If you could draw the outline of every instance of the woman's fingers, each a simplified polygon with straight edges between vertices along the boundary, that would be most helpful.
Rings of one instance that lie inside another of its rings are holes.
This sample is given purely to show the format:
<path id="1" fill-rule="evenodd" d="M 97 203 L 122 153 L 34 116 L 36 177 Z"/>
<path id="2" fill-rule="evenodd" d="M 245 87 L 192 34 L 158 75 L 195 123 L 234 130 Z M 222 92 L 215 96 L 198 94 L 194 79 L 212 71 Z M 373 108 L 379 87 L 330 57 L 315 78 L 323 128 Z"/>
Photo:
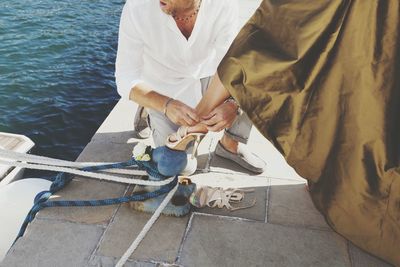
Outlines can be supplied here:
<path id="1" fill-rule="evenodd" d="M 226 121 L 222 119 L 217 114 L 206 120 L 202 121 L 202 123 L 206 125 L 208 130 L 208 131 L 217 132 L 218 132 L 225 128 L 226 124 Z"/>
<path id="2" fill-rule="evenodd" d="M 212 126 L 209 126 L 207 127 L 208 131 L 214 132 L 218 132 L 224 129 L 225 129 L 225 123 L 224 121 L 220 121 L 220 122 Z"/>
<path id="3" fill-rule="evenodd" d="M 217 117 L 217 114 L 215 114 L 202 121 L 205 125 L 210 126 L 210 127 L 216 124 L 221 121 L 221 117 L 220 119 L 218 115 Z"/>
<path id="4" fill-rule="evenodd" d="M 171 103 L 167 112 L 168 118 L 174 123 L 178 125 L 189 126 L 195 125 L 195 124 L 199 122 L 199 117 L 196 112 L 195 110 L 183 103 L 178 100 L 172 100 Z"/>
<path id="5" fill-rule="evenodd" d="M 183 119 L 187 125 L 184 126 L 192 126 L 192 125 L 196 124 L 196 120 L 195 122 L 188 114 L 185 114 L 183 117 Z"/>
<path id="6" fill-rule="evenodd" d="M 194 109 L 182 103 L 181 109 L 179 111 L 179 116 L 186 122 L 187 126 L 190 126 L 194 125 L 199 122 L 199 117 Z"/>
<path id="7" fill-rule="evenodd" d="M 199 122 L 199 117 L 195 110 L 187 106 L 186 106 L 187 108 L 186 113 L 193 122 L 193 124 Z"/>
<path id="8" fill-rule="evenodd" d="M 212 117 L 216 115 L 216 114 L 214 111 L 212 112 L 207 115 L 202 117 L 202 119 L 206 121 L 207 120 L 211 119 Z"/>

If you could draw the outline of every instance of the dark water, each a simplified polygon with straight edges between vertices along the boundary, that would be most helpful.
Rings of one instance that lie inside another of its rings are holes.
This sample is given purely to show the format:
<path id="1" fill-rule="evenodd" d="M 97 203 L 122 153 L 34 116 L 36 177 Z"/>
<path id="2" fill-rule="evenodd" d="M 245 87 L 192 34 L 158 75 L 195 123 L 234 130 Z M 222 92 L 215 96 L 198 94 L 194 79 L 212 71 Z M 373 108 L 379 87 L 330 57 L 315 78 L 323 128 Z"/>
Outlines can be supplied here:
<path id="1" fill-rule="evenodd" d="M 51 0 L 28 0 L 10 1 L 0 0 L 0 131 L 24 134 L 31 138 L 36 144 L 33 153 L 41 155 L 70 160 L 74 160 L 79 154 L 116 103 L 119 98 L 114 81 L 114 65 L 116 52 L 119 18 L 125 0 L 100 0 L 96 1 L 80 0 L 57 1 Z"/>

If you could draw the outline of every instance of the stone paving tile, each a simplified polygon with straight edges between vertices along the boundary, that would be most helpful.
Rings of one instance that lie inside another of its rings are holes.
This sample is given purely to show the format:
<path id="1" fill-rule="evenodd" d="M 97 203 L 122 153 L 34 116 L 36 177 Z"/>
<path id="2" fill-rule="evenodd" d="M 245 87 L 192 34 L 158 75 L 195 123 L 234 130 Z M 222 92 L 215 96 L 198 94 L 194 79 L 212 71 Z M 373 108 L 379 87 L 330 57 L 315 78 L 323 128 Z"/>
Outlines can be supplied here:
<path id="1" fill-rule="evenodd" d="M 127 263 L 123 265 L 126 267 L 156 267 L 161 266 L 163 265 L 153 263 L 141 262 L 127 262 Z M 110 265 L 110 267 L 116 266 L 114 265 Z"/>
<path id="2" fill-rule="evenodd" d="M 97 133 L 117 133 L 129 131 L 133 131 L 134 127 L 134 119 L 138 105 L 131 101 L 124 100 L 120 100 L 107 117 L 97 131 Z"/>
<path id="3" fill-rule="evenodd" d="M 181 265 L 164 263 L 163 262 L 151 261 L 132 261 L 128 260 L 124 265 L 124 267 L 181 267 Z M 88 265 L 88 267 L 114 267 L 117 263 L 119 260 L 119 258 L 109 257 L 100 256 L 96 256 L 92 258 Z"/>
<path id="4" fill-rule="evenodd" d="M 294 180 L 287 180 L 271 179 L 271 187 L 269 192 L 269 196 L 267 220 L 269 223 L 307 227 L 330 230 L 330 228 L 325 221 L 323 217 L 314 206 L 304 183 L 298 184 L 289 184 L 299 182 Z"/>
<path id="5" fill-rule="evenodd" d="M 265 176 L 275 178 L 284 178 L 288 179 L 305 180 L 300 176 L 299 176 L 293 168 L 289 166 L 284 158 L 276 148 L 264 137 L 261 134 L 255 127 L 253 127 L 250 134 L 249 142 L 247 145 L 248 149 L 254 153 L 266 163 L 266 169 L 264 173 L 257 175 L 247 170 L 230 160 L 225 159 L 215 155 L 214 151 L 217 144 L 223 133 L 212 133 L 207 135 L 211 135 L 213 140 L 209 149 L 211 158 L 209 164 L 210 166 L 209 171 L 214 172 L 256 176 Z"/>
<path id="6" fill-rule="evenodd" d="M 265 176 L 275 178 L 282 178 L 300 180 L 305 180 L 300 176 L 299 176 L 293 168 L 289 166 L 284 158 L 276 148 L 266 139 L 262 135 L 255 127 L 253 127 L 250 135 L 249 142 L 247 145 L 248 149 L 254 153 L 267 163 L 266 171 L 256 176 Z M 244 175 L 244 174 L 254 176 L 256 175 L 248 171 L 234 162 L 220 157 L 214 154 L 215 147 L 223 133 L 215 133 L 217 134 L 212 134 L 213 142 L 209 150 L 211 152 L 210 169 L 211 172 L 217 172 Z"/>
<path id="7" fill-rule="evenodd" d="M 230 174 L 243 175 L 250 175 L 254 176 L 257 175 L 253 173 L 242 167 L 236 163 L 230 160 L 221 157 L 215 154 L 214 150 L 212 150 L 211 155 L 210 167 L 210 171 L 213 172 Z M 260 176 L 266 176 L 267 172 L 262 173 L 264 174 L 260 174 Z"/>
<path id="8" fill-rule="evenodd" d="M 189 217 L 187 216 L 181 218 L 162 216 L 156 222 L 137 249 L 130 258 L 131 260 L 146 261 L 151 260 L 172 263 L 175 261 L 181 241 L 183 237 Z M 128 248 L 142 229 L 146 222 L 150 219 L 151 215 L 131 210 L 127 205 L 122 205 L 115 217 L 106 230 L 104 237 L 101 242 L 96 255 L 101 256 L 114 257 L 119 258 Z"/>
<path id="9" fill-rule="evenodd" d="M 130 159 L 132 155 L 132 151 L 136 143 L 130 143 L 128 144 L 124 143 L 122 144 L 110 142 L 105 135 L 102 142 L 96 142 L 96 141 L 89 143 L 78 157 L 77 161 L 82 162 L 111 162 L 126 161 Z"/>
<path id="10" fill-rule="evenodd" d="M 152 138 L 142 139 L 136 138 L 136 134 L 134 131 L 134 119 L 137 109 L 138 105 L 131 101 L 127 101 L 121 100 L 117 104 L 92 138 L 92 142 L 97 142 L 118 143 L 122 144 L 142 142 L 151 145 L 153 144 Z"/>
<path id="11" fill-rule="evenodd" d="M 276 178 L 298 179 L 302 179 L 295 171 L 294 169 L 287 164 L 284 158 L 267 139 L 264 138 L 255 127 L 253 127 L 250 135 L 249 142 L 247 145 L 248 149 L 254 153 L 266 163 L 266 171 L 258 176 L 266 176 Z M 228 173 L 237 174 L 242 174 L 255 175 L 248 171 L 237 164 L 229 160 L 222 158 L 218 156 L 213 153 L 211 163 L 210 170 L 216 172 Z"/>
<path id="12" fill-rule="evenodd" d="M 304 185 L 306 188 L 307 182 L 308 181 L 302 178 L 294 178 L 296 179 L 290 178 L 270 178 L 271 182 L 271 186 L 275 186 L 292 185 Z"/>
<path id="13" fill-rule="evenodd" d="M 241 175 L 225 173 L 207 172 L 209 173 L 197 173 L 189 177 L 198 187 L 205 186 L 217 187 L 230 188 L 261 187 L 265 187 L 270 185 L 270 181 L 271 179 L 267 177 L 257 176 Z"/>
<path id="14" fill-rule="evenodd" d="M 392 267 L 394 266 L 390 264 L 385 262 L 374 256 L 366 252 L 355 246 L 349 242 L 349 249 L 350 259 L 353 267 Z"/>
<path id="15" fill-rule="evenodd" d="M 251 204 L 254 198 L 256 198 L 256 203 L 254 207 L 234 211 L 230 211 L 225 208 L 219 209 L 221 208 L 213 208 L 207 207 L 194 209 L 198 212 L 202 213 L 218 215 L 236 217 L 247 219 L 260 221 L 264 222 L 265 220 L 266 207 L 267 197 L 267 187 L 258 187 L 253 189 L 256 191 L 253 193 L 245 193 L 245 197 L 242 202 L 238 204 L 234 204 L 233 206 L 246 206 Z"/>
<path id="16" fill-rule="evenodd" d="M 234 162 L 224 158 L 217 156 L 213 151 L 211 156 L 210 171 L 212 172 L 216 172 L 234 174 L 243 175 L 245 174 L 250 175 L 254 175 L 249 171 L 248 171 Z"/>
<path id="17" fill-rule="evenodd" d="M 118 263 L 119 259 L 120 258 L 95 256 L 90 261 L 88 265 L 90 267 L 113 267 Z M 131 261 L 127 261 L 124 265 L 124 267 L 152 267 L 163 266 L 158 263 L 147 262 Z"/>
<path id="18" fill-rule="evenodd" d="M 45 267 L 86 266 L 90 255 L 94 250 L 105 228 L 100 227 L 50 220 L 40 220 L 36 219 L 28 228 L 23 238 L 19 239 L 17 243 L 12 247 L 7 256 L 0 264 L 3 267 L 17 267 L 21 266 L 38 267 Z"/>
<path id="19" fill-rule="evenodd" d="M 195 266 L 278 266 L 297 266 L 349 266 L 350 264 L 346 248 L 346 241 L 332 232 L 307 229 L 254 222 L 235 220 L 213 216 L 206 216 L 194 214 L 189 232 L 183 244 L 178 263 L 188 267 Z"/>
<path id="20" fill-rule="evenodd" d="M 84 200 L 95 199 L 114 198 L 123 196 L 126 189 L 119 184 L 96 181 L 88 181 L 87 179 L 77 178 L 70 183 L 67 187 L 54 197 L 52 197 L 52 200 Z M 107 224 L 118 206 L 89 207 L 52 207 L 43 209 L 38 213 L 37 218 L 57 219 L 66 220 L 72 222 L 76 222 L 90 224 Z M 62 197 L 57 197 L 59 195 Z"/>
<path id="21" fill-rule="evenodd" d="M 252 151 L 264 160 L 267 164 L 266 170 L 263 175 L 274 178 L 300 179 L 302 179 L 291 166 L 289 166 L 284 158 L 278 150 L 274 147 L 272 143 L 267 140 L 254 126 L 250 135 L 248 147 Z"/>
<path id="22" fill-rule="evenodd" d="M 132 131 L 124 131 L 126 132 L 110 133 L 96 133 L 92 139 L 92 142 L 101 143 L 123 144 L 132 144 L 127 147 L 132 147 L 138 143 L 139 142 L 147 144 L 145 145 L 149 145 L 153 146 L 153 142 L 152 138 L 140 139 L 135 137 L 135 133 Z"/>
<path id="23" fill-rule="evenodd" d="M 119 183 L 107 182 L 80 177 L 75 177 L 73 181 L 51 198 L 57 200 L 81 200 L 96 199 L 113 198 L 123 196 L 127 186 Z M 85 207 L 87 208 L 77 207 L 47 208 L 39 212 L 38 218 L 53 218 L 62 219 L 74 222 L 79 222 L 93 224 L 106 223 L 108 222 L 118 206 L 93 207 Z M 79 156 L 78 161 L 103 162 L 108 162 L 125 161 L 129 159 L 132 149 L 133 144 L 119 144 L 107 143 L 91 142 Z"/>
<path id="24" fill-rule="evenodd" d="M 196 173 L 189 178 L 196 184 L 198 188 L 205 186 L 228 188 L 255 188 L 255 194 L 246 192 L 244 202 L 239 205 L 246 204 L 256 197 L 256 205 L 253 207 L 248 209 L 233 211 L 231 212 L 225 209 L 212 208 L 205 208 L 197 209 L 198 212 L 214 214 L 244 218 L 255 220 L 264 221 L 265 219 L 266 208 L 267 188 L 270 184 L 270 179 L 266 177 L 242 175 L 235 175 L 223 173 L 216 173 L 210 172 L 206 173 Z"/>

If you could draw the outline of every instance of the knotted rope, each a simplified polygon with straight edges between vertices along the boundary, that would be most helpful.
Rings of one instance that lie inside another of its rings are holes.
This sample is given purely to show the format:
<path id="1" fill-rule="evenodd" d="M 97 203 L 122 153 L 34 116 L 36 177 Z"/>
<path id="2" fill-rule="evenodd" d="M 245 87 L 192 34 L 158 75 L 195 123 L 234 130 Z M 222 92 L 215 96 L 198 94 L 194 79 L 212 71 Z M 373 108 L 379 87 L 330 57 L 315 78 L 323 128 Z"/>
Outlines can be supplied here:
<path id="1" fill-rule="evenodd" d="M 123 266 L 131 254 L 132 254 L 173 196 L 178 187 L 178 176 L 167 178 L 159 172 L 155 164 L 150 161 L 138 161 L 133 158 L 126 162 L 108 163 L 99 165 L 95 163 L 92 167 L 85 163 L 77 163 L 37 156 L 0 149 L 0 158 L 5 158 L 9 160 L 0 160 L 0 164 L 17 167 L 56 171 L 63 171 L 58 173 L 51 185 L 49 190 L 40 192 L 36 196 L 34 200 L 34 204 L 24 221 L 18 234 L 16 241 L 23 235 L 28 225 L 35 217 L 38 211 L 46 207 L 101 206 L 119 204 L 134 201 L 143 201 L 147 199 L 154 198 L 164 194 L 169 193 L 163 201 L 132 244 L 118 263 L 117 266 Z M 92 200 L 71 200 L 49 201 L 50 196 L 63 188 L 73 179 L 73 175 L 77 175 L 124 183 L 158 186 L 162 186 L 160 189 L 150 192 L 110 199 Z M 161 181 L 146 181 L 138 179 L 121 178 L 116 176 L 93 172 L 95 171 L 128 168 L 126 167 L 135 167 L 146 172 L 150 176 Z M 79 166 L 78 170 L 71 168 Z M 32 162 L 30 163 L 25 163 L 21 161 Z"/>

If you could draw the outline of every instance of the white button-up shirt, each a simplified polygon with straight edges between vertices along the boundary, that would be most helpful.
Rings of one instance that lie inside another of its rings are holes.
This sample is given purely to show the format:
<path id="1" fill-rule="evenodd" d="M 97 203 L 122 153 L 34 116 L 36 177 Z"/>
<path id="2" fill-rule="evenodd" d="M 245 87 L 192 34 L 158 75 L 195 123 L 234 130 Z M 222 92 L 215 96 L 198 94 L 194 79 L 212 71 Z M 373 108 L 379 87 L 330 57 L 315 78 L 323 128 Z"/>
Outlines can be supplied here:
<path id="1" fill-rule="evenodd" d="M 161 9 L 158 0 L 127 0 L 122 12 L 119 33 L 119 39 L 115 73 L 118 92 L 122 98 L 129 99 L 131 88 L 142 82 L 148 85 L 155 91 L 161 94 L 177 99 L 194 108 L 201 98 L 201 88 L 200 79 L 214 75 L 220 62 L 230 46 L 238 31 L 238 5 L 237 0 L 202 0 L 195 25 L 190 37 L 186 39 L 177 26 L 172 16 L 165 14 Z"/>

